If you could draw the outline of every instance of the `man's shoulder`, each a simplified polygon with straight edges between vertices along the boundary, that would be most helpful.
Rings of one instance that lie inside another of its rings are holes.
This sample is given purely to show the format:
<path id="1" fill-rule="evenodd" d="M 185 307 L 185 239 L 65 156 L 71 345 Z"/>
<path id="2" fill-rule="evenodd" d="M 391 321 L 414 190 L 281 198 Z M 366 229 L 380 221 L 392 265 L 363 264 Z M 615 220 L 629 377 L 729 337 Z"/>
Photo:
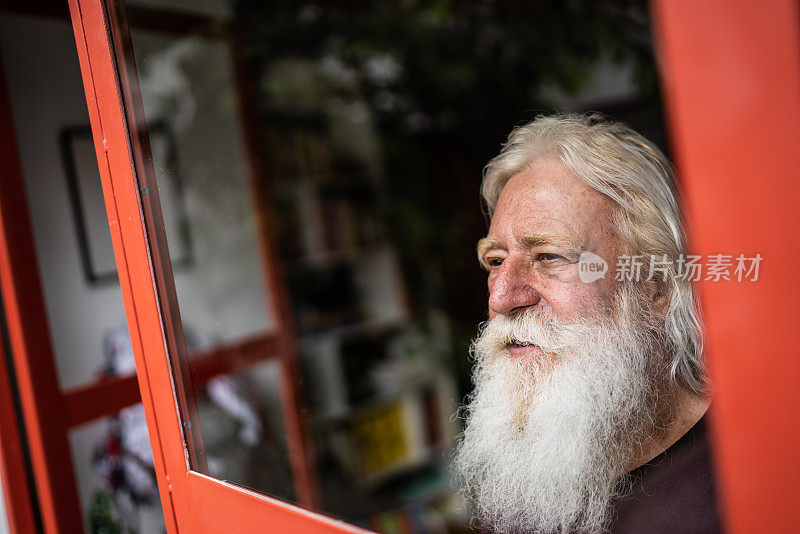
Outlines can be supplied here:
<path id="1" fill-rule="evenodd" d="M 683 437 L 651 461 L 629 473 L 630 491 L 624 496 L 614 501 L 610 529 L 613 534 L 634 533 L 709 534 L 721 532 L 720 519 L 713 465 L 712 450 L 709 443 L 708 428 L 709 415 L 705 414 Z"/>

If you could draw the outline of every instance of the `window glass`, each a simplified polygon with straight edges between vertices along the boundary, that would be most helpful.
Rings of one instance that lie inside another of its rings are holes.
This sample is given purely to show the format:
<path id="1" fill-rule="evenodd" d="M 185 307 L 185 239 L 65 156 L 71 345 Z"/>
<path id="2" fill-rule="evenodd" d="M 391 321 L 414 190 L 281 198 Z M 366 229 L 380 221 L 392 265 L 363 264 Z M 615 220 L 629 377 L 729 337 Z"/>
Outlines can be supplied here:
<path id="1" fill-rule="evenodd" d="M 420 525 L 420 531 L 464 530 L 468 518 L 449 471 L 449 457 L 461 424 L 453 415 L 470 386 L 468 347 L 486 313 L 485 277 L 473 259 L 475 243 L 486 231 L 478 200 L 481 171 L 515 123 L 556 108 L 575 111 L 598 109 L 630 122 L 651 139 L 663 139 L 645 5 L 631 5 L 629 18 L 585 1 L 555 8 L 521 3 L 455 5 L 418 2 L 382 5 L 243 1 L 212 11 L 177 3 L 127 2 L 126 11 L 173 271 L 181 320 L 190 370 L 189 385 L 199 403 L 214 399 L 214 380 L 225 384 L 237 417 L 220 409 L 200 412 L 198 429 L 186 412 L 183 425 L 200 451 L 192 468 L 382 532 L 395 532 L 403 524 Z M 236 447 L 245 452 L 212 459 L 212 447 Z"/>

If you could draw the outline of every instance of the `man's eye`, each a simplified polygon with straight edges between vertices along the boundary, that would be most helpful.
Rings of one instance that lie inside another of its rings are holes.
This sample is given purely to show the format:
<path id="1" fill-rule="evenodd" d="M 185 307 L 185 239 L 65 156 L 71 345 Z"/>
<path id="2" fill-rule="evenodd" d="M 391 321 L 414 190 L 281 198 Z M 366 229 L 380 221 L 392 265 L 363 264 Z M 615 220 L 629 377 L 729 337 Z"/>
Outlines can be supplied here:
<path id="1" fill-rule="evenodd" d="M 563 256 L 553 253 L 542 253 L 537 256 L 537 260 L 542 261 L 553 262 L 557 261 L 566 260 Z"/>
<path id="2" fill-rule="evenodd" d="M 485 259 L 486 266 L 491 269 L 491 268 L 500 266 L 502 264 L 503 260 L 502 258 L 494 257 L 489 257 Z"/>

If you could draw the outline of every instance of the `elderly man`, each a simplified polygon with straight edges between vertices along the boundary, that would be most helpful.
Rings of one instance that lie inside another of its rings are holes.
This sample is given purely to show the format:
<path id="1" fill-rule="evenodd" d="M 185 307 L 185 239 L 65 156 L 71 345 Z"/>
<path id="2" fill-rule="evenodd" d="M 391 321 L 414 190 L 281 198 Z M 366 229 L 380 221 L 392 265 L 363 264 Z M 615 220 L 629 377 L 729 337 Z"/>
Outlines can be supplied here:
<path id="1" fill-rule="evenodd" d="M 499 532 L 707 533 L 720 530 L 709 452 L 705 414 L 710 404 L 701 356 L 701 329 L 690 281 L 680 274 L 686 243 L 670 164 L 657 147 L 629 128 L 594 115 L 540 117 L 512 132 L 501 153 L 486 166 L 481 192 L 492 220 L 488 235 L 478 243 L 478 260 L 488 272 L 489 316 L 473 346 L 475 389 L 465 410 L 467 423 L 453 463 L 481 524 Z M 631 257 L 648 260 L 631 270 Z"/>

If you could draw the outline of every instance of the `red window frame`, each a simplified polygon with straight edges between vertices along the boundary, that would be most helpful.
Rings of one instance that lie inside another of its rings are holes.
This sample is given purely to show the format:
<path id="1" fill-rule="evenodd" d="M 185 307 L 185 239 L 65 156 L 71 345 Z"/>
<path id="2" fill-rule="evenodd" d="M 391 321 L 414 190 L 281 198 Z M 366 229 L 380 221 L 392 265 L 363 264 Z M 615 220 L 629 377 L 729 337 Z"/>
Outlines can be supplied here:
<path id="1" fill-rule="evenodd" d="M 0 71 L 0 206 L 0 282 L 14 381 L 2 348 L 0 367 L 0 474 L 10 527 L 17 532 L 36 532 L 36 508 L 31 498 L 31 490 L 35 485 L 42 527 L 48 532 L 74 532 L 83 529 L 67 433 L 69 426 L 63 411 L 65 397 L 60 391 L 39 271 L 30 216 L 8 92 L 5 81 L 4 71 Z M 19 423 L 16 412 L 17 400 L 24 428 Z M 26 463 L 29 458 L 32 478 L 28 479 Z M 16 382 L 16 393 L 11 383 Z"/>
<path id="2" fill-rule="evenodd" d="M 169 532 L 188 531 L 197 532 L 243 531 L 361 532 L 356 527 L 191 470 L 189 464 L 202 466 L 201 446 L 195 447 L 193 441 L 200 437 L 186 430 L 200 425 L 183 425 L 178 415 L 196 419 L 193 397 L 186 371 L 181 329 L 170 264 L 160 261 L 166 247 L 152 165 L 146 164 L 147 138 L 141 103 L 138 99 L 136 79 L 131 79 L 125 62 L 131 61 L 129 42 L 124 16 L 113 3 L 100 0 L 71 0 L 69 4 L 75 34 L 113 244 L 136 364 L 138 380 L 150 435 L 163 510 Z M 302 429 L 297 421 L 295 394 L 291 386 L 283 386 L 284 405 L 291 407 L 286 439 L 303 449 Z M 279 318 L 278 344 L 282 354 L 291 354 L 291 329 L 279 294 L 272 304 Z M 306 505 L 313 504 L 311 481 L 295 475 L 295 485 L 299 500 Z M 293 470 L 308 473 L 304 466 L 307 457 L 305 453 L 291 457 Z M 293 370 L 291 361 L 283 360 L 283 373 L 290 385 Z M 270 270 L 271 288 L 281 289 Z M 184 438 L 191 457 L 184 455 Z M 266 266 L 273 265 L 268 255 Z"/>

